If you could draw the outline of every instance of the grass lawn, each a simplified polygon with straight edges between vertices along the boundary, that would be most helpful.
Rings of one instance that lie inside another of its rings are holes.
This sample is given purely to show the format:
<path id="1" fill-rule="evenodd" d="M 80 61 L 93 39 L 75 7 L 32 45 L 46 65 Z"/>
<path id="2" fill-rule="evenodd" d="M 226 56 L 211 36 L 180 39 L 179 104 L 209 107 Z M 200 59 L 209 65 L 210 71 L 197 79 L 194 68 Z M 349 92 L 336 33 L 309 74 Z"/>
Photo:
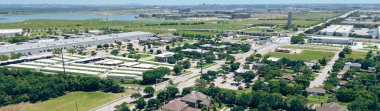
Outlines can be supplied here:
<path id="1" fill-rule="evenodd" d="M 319 104 L 321 103 L 322 100 L 324 103 L 327 103 L 328 99 L 330 95 L 328 94 L 323 95 L 325 96 L 309 96 L 307 97 L 308 103 Z"/>
<path id="2" fill-rule="evenodd" d="M 204 65 L 203 63 L 203 68 L 208 68 L 216 64 L 217 63 L 205 63 Z M 200 69 L 201 67 L 200 66 L 196 66 L 196 69 Z"/>
<path id="3" fill-rule="evenodd" d="M 341 50 L 340 47 L 327 46 L 319 45 L 307 45 L 303 44 L 305 45 L 294 45 L 280 46 L 283 48 L 298 49 L 311 50 L 326 51 L 339 51 Z"/>
<path id="4" fill-rule="evenodd" d="M 367 52 L 357 51 L 352 51 L 352 53 L 351 54 L 347 54 L 345 55 L 346 57 L 344 58 L 350 58 L 357 59 L 362 58 L 363 60 L 366 56 Z"/>
<path id="5" fill-rule="evenodd" d="M 77 100 L 79 109 L 79 111 L 87 111 L 98 106 L 106 103 L 121 97 L 119 94 L 115 94 L 99 92 L 70 92 L 65 95 L 57 98 L 42 102 L 39 102 L 25 109 L 24 111 L 72 111 L 76 111 L 76 105 L 75 100 Z"/>
<path id="6" fill-rule="evenodd" d="M 332 52 L 318 51 L 304 50 L 299 54 L 292 54 L 288 53 L 274 52 L 273 52 L 266 54 L 272 56 L 270 57 L 287 58 L 293 60 L 302 60 L 306 61 L 311 60 L 319 60 L 323 58 L 324 57 L 326 57 L 328 60 L 331 59 L 334 55 L 336 53 Z"/>

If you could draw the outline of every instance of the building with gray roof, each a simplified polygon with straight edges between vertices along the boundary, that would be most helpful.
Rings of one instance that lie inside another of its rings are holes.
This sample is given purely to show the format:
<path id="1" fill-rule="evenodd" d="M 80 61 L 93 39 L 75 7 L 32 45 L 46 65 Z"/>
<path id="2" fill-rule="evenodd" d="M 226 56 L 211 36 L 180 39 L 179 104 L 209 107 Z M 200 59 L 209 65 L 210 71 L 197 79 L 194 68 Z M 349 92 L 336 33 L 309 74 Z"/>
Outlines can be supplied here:
<path id="1" fill-rule="evenodd" d="M 13 52 L 14 53 L 20 53 L 24 55 L 39 54 L 37 53 L 49 52 L 57 48 L 62 48 L 66 49 L 73 48 L 85 48 L 90 46 L 103 44 L 112 43 L 116 41 L 122 41 L 139 40 L 139 38 L 152 37 L 154 34 L 147 32 L 126 32 L 128 33 L 123 33 L 104 35 L 90 37 L 69 39 L 57 40 L 56 40 L 52 42 L 40 43 L 27 43 L 18 45 L 14 45 L 2 47 L 0 47 L 0 54 L 3 55 L 7 55 Z"/>

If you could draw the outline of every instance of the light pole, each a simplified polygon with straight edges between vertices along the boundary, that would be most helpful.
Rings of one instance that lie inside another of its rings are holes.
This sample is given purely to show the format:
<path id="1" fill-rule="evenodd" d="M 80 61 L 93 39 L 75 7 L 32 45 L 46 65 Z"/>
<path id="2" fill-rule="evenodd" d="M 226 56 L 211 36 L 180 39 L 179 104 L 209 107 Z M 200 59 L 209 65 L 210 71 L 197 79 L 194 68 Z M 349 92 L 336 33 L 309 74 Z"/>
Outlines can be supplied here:
<path id="1" fill-rule="evenodd" d="M 203 49 L 201 49 L 200 53 L 201 51 L 200 65 L 201 63 L 201 71 L 200 74 L 201 72 L 201 77 L 200 77 L 202 80 L 203 70 Z"/>
<path id="2" fill-rule="evenodd" d="M 66 74 L 65 70 L 65 66 L 63 54 L 63 48 L 61 48 L 61 53 L 62 65 L 64 74 Z"/>

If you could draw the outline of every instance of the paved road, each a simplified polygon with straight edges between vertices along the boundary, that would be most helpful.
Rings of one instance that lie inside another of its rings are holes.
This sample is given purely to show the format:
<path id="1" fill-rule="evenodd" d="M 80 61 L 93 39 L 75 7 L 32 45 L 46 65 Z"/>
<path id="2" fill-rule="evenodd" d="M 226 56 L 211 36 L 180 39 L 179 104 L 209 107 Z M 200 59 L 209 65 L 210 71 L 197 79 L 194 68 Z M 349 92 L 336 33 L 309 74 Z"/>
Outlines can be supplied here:
<path id="1" fill-rule="evenodd" d="M 185 75 L 176 77 L 173 79 L 172 80 L 174 84 L 179 83 L 179 84 L 177 87 L 181 92 L 183 88 L 189 87 L 195 85 L 196 76 L 199 76 L 200 74 L 200 69 L 191 69 L 192 73 L 190 74 Z M 252 48 L 252 50 L 246 53 L 242 54 L 237 54 L 236 53 L 235 58 L 239 60 L 236 61 L 239 62 L 243 64 L 245 62 L 245 58 L 249 56 L 254 53 L 254 50 L 256 50 L 261 54 L 265 54 L 269 52 L 278 46 L 278 45 L 271 43 L 269 43 L 261 46 L 257 46 L 253 45 Z M 118 100 L 113 101 L 115 102 L 108 103 L 104 105 L 98 107 L 91 111 L 113 111 L 115 106 L 122 104 L 124 102 L 130 103 L 134 100 L 129 97 L 125 97 L 125 98 Z M 215 60 L 216 64 L 208 68 L 205 68 L 203 71 L 204 73 L 210 70 L 216 70 L 222 66 L 224 63 L 225 65 L 225 61 L 216 61 Z M 167 81 L 166 81 L 159 84 L 154 85 L 153 87 L 156 91 L 165 89 L 166 87 L 170 86 L 169 82 Z"/>
<path id="2" fill-rule="evenodd" d="M 318 76 L 315 80 L 311 81 L 309 86 L 310 88 L 322 86 L 324 81 L 325 81 L 325 79 L 329 76 L 328 73 L 328 72 L 332 70 L 332 67 L 334 63 L 335 65 L 335 61 L 339 59 L 339 53 L 336 53 L 335 55 L 325 67 Z"/>

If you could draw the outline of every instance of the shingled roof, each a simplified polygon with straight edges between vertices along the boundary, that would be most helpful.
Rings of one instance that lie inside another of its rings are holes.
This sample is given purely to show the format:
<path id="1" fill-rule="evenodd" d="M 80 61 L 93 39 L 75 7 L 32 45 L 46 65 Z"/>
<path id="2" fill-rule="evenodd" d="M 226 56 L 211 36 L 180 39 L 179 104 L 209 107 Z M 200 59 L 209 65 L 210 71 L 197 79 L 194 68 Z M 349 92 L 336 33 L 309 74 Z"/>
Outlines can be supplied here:
<path id="1" fill-rule="evenodd" d="M 316 111 L 349 111 L 349 110 L 341 106 L 336 103 L 328 103 L 324 104 L 320 105 L 322 106 L 317 106 L 316 109 Z"/>

